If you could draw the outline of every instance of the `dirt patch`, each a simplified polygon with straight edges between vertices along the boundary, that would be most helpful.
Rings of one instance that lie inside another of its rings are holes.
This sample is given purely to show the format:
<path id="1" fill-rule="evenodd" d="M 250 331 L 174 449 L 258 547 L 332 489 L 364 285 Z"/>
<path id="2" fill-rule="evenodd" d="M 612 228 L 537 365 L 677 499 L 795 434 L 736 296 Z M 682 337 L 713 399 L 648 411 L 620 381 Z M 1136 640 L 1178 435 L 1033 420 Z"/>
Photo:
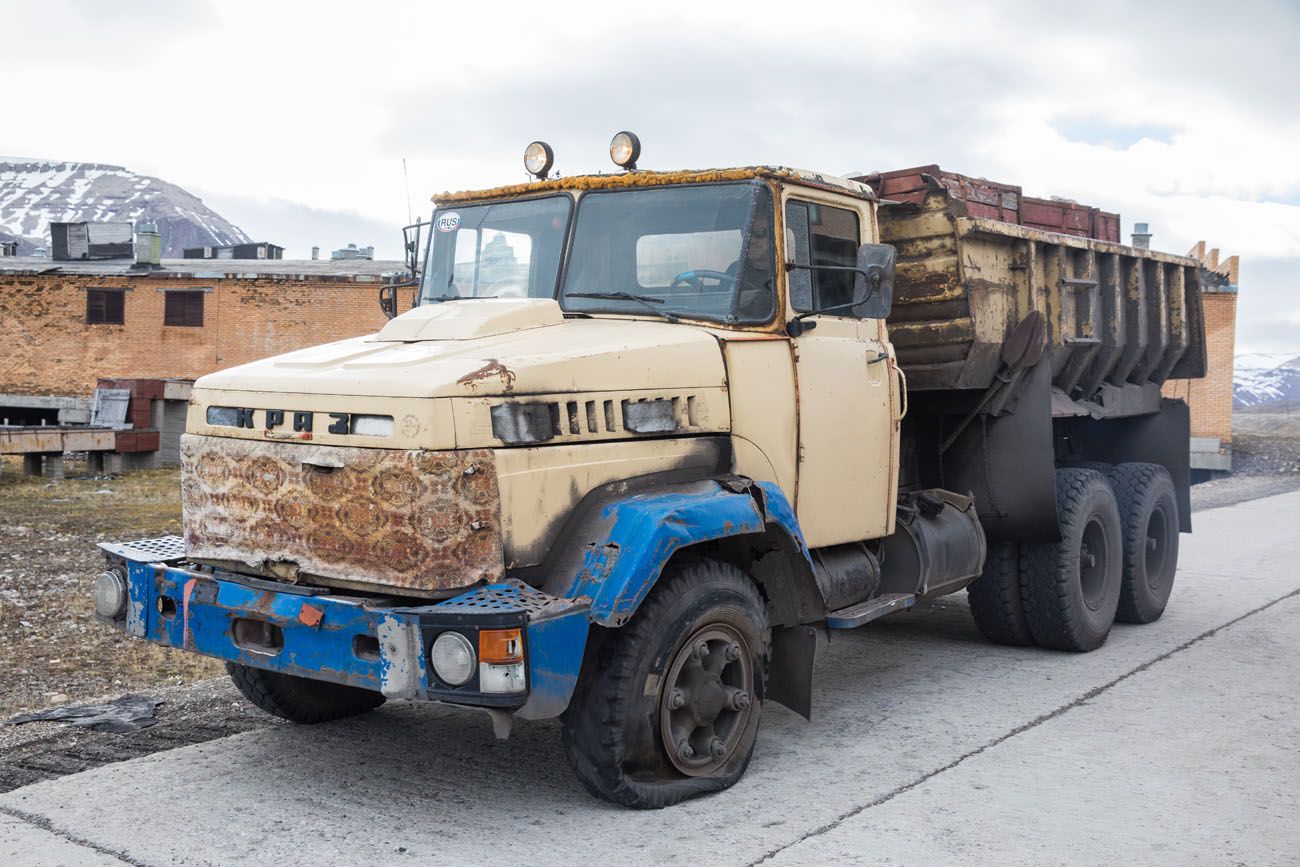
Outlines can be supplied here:
<path id="1" fill-rule="evenodd" d="M 1234 414 L 1233 469 L 1232 475 L 1195 485 L 1190 492 L 1193 510 L 1215 508 L 1300 489 L 1300 421 L 1291 416 L 1268 413 L 1240 413 Z"/>
<path id="2" fill-rule="evenodd" d="M 143 538 L 180 532 L 179 473 L 174 469 L 132 472 L 117 478 L 72 478 L 62 481 L 23 478 L 18 460 L 0 460 L 0 720 L 22 710 L 32 710 L 166 684 L 174 684 L 214 676 L 223 670 L 218 662 L 132 639 L 93 620 L 90 588 L 104 561 L 95 542 Z M 86 472 L 84 463 L 68 462 L 69 475 Z"/>

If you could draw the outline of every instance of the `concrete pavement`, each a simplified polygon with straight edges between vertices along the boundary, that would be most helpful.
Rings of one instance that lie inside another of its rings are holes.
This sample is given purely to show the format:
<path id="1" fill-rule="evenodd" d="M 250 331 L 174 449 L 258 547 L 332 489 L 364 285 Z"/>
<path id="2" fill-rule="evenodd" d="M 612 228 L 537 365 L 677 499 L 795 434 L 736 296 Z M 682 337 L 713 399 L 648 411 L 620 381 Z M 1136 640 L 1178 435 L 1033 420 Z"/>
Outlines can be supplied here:
<path id="1" fill-rule="evenodd" d="M 767 705 L 756 757 L 745 780 L 728 792 L 655 813 L 632 813 L 591 799 L 574 780 L 561 754 L 556 723 L 522 723 L 508 742 L 494 742 L 486 717 L 434 706 L 394 703 L 365 718 L 317 727 L 276 727 L 158 754 L 19 789 L 0 797 L 0 862 L 47 864 L 388 863 L 865 863 L 1214 863 L 1295 864 L 1300 850 L 1300 568 L 1300 492 L 1195 514 L 1196 534 L 1182 537 L 1182 567 L 1167 616 L 1148 627 L 1117 626 L 1104 648 L 1087 656 L 997 647 L 977 636 L 962 597 L 834 637 L 818 662 L 813 723 L 806 723 L 778 706 Z"/>

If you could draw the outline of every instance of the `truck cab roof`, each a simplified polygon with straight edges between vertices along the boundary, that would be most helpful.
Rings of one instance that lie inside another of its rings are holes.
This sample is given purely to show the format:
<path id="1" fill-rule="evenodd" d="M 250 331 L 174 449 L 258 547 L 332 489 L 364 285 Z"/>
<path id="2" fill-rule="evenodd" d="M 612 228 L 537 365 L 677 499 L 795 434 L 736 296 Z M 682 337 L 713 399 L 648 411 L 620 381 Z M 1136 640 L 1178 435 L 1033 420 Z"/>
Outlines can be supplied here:
<path id="1" fill-rule="evenodd" d="M 808 170 L 777 166 L 752 166 L 747 167 L 668 171 L 623 171 L 607 174 L 602 173 L 562 177 L 471 191 L 446 192 L 435 195 L 432 200 L 439 206 L 505 198 L 513 198 L 541 193 L 564 191 L 579 191 L 690 184 L 700 184 L 755 179 L 769 179 L 841 193 L 869 201 L 876 201 L 877 197 L 869 185 L 854 180 Z"/>

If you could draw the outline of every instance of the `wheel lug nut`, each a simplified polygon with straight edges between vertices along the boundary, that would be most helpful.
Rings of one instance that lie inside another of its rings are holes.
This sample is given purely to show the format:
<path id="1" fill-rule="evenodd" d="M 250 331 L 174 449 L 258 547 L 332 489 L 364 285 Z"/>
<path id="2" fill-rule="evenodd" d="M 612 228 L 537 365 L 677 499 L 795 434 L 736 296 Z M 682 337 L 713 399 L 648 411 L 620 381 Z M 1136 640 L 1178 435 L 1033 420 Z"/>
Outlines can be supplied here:
<path id="1" fill-rule="evenodd" d="M 725 654 L 726 660 L 730 662 L 738 660 L 741 655 L 741 646 L 737 643 L 733 642 L 726 647 Z"/>
<path id="2" fill-rule="evenodd" d="M 709 748 L 711 756 L 715 759 L 720 759 L 726 754 L 726 746 L 720 738 L 715 737 L 710 741 Z"/>
<path id="3" fill-rule="evenodd" d="M 679 689 L 675 689 L 670 693 L 668 705 L 671 710 L 676 710 L 682 708 L 686 702 L 685 694 Z"/>
<path id="4" fill-rule="evenodd" d="M 683 760 L 688 760 L 693 758 L 695 754 L 694 750 L 688 741 L 684 740 L 679 744 L 678 751 L 679 757 Z"/>
<path id="5" fill-rule="evenodd" d="M 696 657 L 702 662 L 710 653 L 708 642 L 704 641 L 701 641 L 695 646 L 694 651 Z"/>
<path id="6" fill-rule="evenodd" d="M 737 689 L 731 692 L 729 699 L 729 704 L 732 710 L 742 710 L 748 707 L 751 701 L 749 694 L 743 690 Z"/>

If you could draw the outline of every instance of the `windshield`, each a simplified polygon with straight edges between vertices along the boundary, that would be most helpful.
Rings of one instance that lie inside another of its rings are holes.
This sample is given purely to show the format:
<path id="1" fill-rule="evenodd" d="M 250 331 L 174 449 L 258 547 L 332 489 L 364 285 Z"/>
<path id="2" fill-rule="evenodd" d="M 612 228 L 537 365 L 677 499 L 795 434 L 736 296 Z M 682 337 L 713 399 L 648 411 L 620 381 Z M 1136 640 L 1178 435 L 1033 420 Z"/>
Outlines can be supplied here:
<path id="1" fill-rule="evenodd" d="M 553 298 L 572 202 L 569 196 L 556 196 L 539 199 L 438 209 L 434 214 L 432 242 L 422 284 L 420 302 L 425 303 L 475 297 L 526 297 Z"/>
<path id="2" fill-rule="evenodd" d="M 671 319 L 681 316 L 730 322 L 766 322 L 774 312 L 771 192 L 762 182 L 590 192 L 580 200 L 560 301 L 566 312 L 598 311 L 661 316 Z"/>

